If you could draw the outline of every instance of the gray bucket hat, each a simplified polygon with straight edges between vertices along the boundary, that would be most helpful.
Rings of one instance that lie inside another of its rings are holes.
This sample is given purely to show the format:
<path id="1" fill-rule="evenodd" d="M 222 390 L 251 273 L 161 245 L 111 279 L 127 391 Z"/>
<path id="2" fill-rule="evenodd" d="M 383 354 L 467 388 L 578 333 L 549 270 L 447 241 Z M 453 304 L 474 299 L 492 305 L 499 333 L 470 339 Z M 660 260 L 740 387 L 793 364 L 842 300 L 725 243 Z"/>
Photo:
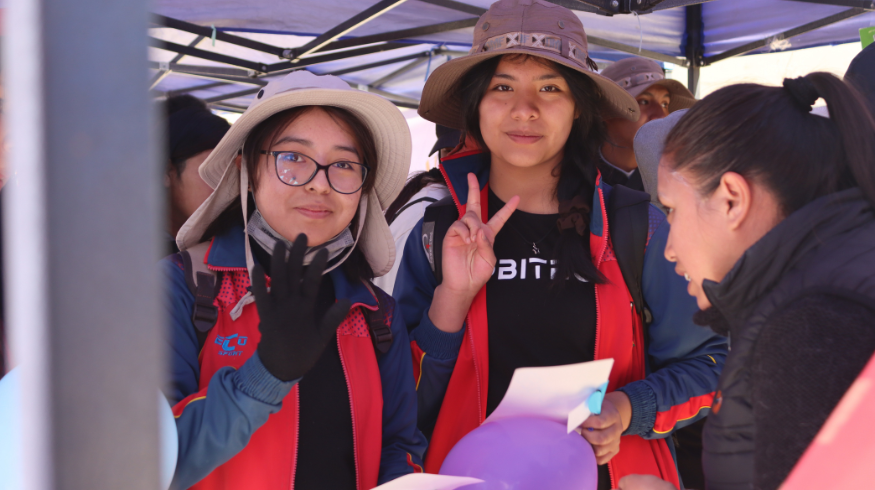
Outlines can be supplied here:
<path id="1" fill-rule="evenodd" d="M 659 202 L 657 193 L 658 173 L 658 167 L 663 152 L 665 141 L 669 133 L 683 116 L 687 113 L 687 109 L 681 109 L 664 118 L 651 121 L 645 124 L 639 129 L 634 138 L 633 145 L 638 167 L 645 190 L 650 193 L 652 203 L 665 212 L 664 208 Z"/>
<path id="2" fill-rule="evenodd" d="M 378 161 L 374 187 L 368 194 L 362 195 L 359 207 L 360 224 L 356 234 L 356 241 L 377 277 L 386 273 L 392 268 L 395 257 L 394 240 L 382 212 L 396 198 L 406 181 L 411 159 L 411 136 L 404 116 L 391 102 L 377 95 L 353 89 L 342 79 L 332 76 L 318 76 L 303 69 L 271 82 L 258 93 L 254 100 L 199 168 L 199 175 L 215 190 L 183 225 L 176 238 L 179 249 L 185 250 L 198 243 L 209 225 L 236 199 L 240 199 L 245 215 L 247 199 L 240 198 L 248 191 L 248 177 L 245 163 L 238 169 L 234 162 L 248 135 L 257 125 L 275 114 L 291 108 L 306 106 L 332 106 L 347 110 L 358 118 L 370 131 L 374 139 Z M 251 257 L 247 252 L 247 266 L 251 270 Z"/>

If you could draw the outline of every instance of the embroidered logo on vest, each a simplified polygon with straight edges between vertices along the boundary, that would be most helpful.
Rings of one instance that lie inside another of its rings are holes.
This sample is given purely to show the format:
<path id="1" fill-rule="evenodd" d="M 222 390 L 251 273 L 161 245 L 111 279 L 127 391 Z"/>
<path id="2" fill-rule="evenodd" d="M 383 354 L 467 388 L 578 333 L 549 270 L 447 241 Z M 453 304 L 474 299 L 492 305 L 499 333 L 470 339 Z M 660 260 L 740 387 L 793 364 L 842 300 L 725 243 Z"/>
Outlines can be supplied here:
<path id="1" fill-rule="evenodd" d="M 221 356 L 237 356 L 242 355 L 242 351 L 236 351 L 237 346 L 246 346 L 249 337 L 236 335 L 236 333 L 227 337 L 217 336 L 214 343 L 221 346 L 222 350 L 217 353 Z"/>

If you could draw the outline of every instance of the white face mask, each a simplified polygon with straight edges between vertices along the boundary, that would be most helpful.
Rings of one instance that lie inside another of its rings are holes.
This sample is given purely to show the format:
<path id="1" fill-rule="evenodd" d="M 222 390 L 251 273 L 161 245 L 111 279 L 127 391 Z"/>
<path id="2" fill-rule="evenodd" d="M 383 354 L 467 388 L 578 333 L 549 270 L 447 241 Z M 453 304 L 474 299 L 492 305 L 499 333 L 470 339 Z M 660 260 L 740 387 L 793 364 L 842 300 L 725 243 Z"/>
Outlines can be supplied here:
<path id="1" fill-rule="evenodd" d="M 292 242 L 283 237 L 270 226 L 257 209 L 249 219 L 246 230 L 247 234 L 253 238 L 267 253 L 272 255 L 276 244 L 280 242 L 286 245 L 287 250 L 291 250 Z M 332 262 L 344 253 L 347 249 L 356 243 L 348 226 L 330 240 L 320 245 L 308 248 L 305 254 L 303 265 L 309 265 L 319 250 L 325 249 L 328 253 L 328 264 L 332 264 Z"/>

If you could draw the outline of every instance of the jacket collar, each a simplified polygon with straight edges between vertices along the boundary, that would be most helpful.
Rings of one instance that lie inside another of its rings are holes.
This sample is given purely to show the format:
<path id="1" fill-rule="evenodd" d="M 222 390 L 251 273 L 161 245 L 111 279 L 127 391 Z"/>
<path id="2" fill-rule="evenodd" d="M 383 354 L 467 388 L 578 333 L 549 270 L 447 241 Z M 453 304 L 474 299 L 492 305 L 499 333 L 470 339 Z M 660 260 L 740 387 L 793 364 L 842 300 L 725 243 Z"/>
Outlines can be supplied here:
<path id="1" fill-rule="evenodd" d="M 835 238 L 875 219 L 875 211 L 858 187 L 818 198 L 790 215 L 782 221 L 746 251 L 720 283 L 708 280 L 703 281 L 703 289 L 712 305 L 720 311 L 733 329 L 740 327 L 762 298 L 774 288 L 785 274 L 798 265 L 814 250 Z"/>
<path id="2" fill-rule="evenodd" d="M 213 270 L 233 270 L 246 271 L 246 266 L 244 242 L 245 234 L 242 226 L 235 226 L 226 232 L 213 238 L 207 257 L 207 263 Z M 350 282 L 340 267 L 329 272 L 328 276 L 332 279 L 335 291 L 335 297 L 349 299 L 353 305 L 360 304 L 373 308 L 377 306 L 376 300 L 362 281 Z"/>
<path id="3" fill-rule="evenodd" d="M 478 150 L 474 150 L 449 156 L 442 161 L 440 168 L 447 182 L 449 190 L 459 208 L 467 201 L 468 191 L 467 173 L 472 173 L 476 175 L 481 189 L 488 183 L 490 164 L 489 153 Z M 593 203 L 590 218 L 590 232 L 597 236 L 602 236 L 604 228 L 604 223 L 602 210 L 603 206 L 603 199 L 607 201 L 611 186 L 603 182 L 599 173 L 596 189 L 593 196 Z"/>

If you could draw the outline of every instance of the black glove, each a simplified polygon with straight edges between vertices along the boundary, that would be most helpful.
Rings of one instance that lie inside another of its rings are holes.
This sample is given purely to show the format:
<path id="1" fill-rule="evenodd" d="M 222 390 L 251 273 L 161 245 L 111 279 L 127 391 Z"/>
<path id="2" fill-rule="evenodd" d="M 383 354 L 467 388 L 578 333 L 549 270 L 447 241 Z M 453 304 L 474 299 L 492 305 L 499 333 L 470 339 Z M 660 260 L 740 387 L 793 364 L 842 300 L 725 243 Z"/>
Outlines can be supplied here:
<path id="1" fill-rule="evenodd" d="M 261 338 L 257 350 L 262 363 L 271 374 L 282 381 L 291 381 L 301 377 L 310 370 L 321 356 L 328 342 L 332 340 L 339 325 L 350 309 L 350 301 L 343 299 L 331 306 L 320 321 L 316 318 L 316 298 L 327 260 L 327 251 L 320 249 L 302 277 L 303 261 L 307 246 L 307 236 L 301 233 L 294 242 L 288 261 L 286 261 L 286 246 L 280 242 L 275 245 L 271 261 L 271 290 L 267 291 L 263 268 L 257 264 L 253 267 L 252 289 L 260 319 Z"/>

